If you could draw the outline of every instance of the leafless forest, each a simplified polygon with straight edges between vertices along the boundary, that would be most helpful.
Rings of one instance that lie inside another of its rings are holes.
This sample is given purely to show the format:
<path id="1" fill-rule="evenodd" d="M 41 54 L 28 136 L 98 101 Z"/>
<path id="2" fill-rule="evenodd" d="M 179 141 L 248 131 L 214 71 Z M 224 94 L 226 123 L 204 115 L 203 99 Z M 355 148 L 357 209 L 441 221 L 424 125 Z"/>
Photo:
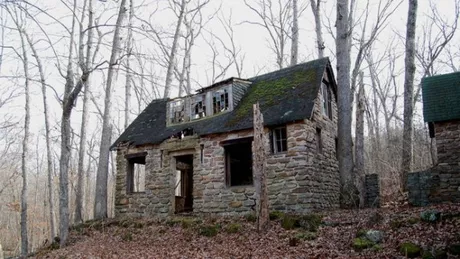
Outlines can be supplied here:
<path id="1" fill-rule="evenodd" d="M 460 0 L 408 0 L 231 0 L 0 0 L 0 244 L 6 256 L 30 253 L 59 235 L 61 245 L 65 245 L 69 226 L 93 218 L 113 217 L 114 154 L 109 151 L 110 145 L 151 100 L 186 95 L 198 89 L 232 76 L 246 78 L 328 55 L 333 64 L 338 87 L 339 119 L 338 146 L 342 191 L 346 192 L 358 185 L 364 174 L 378 173 L 381 180 L 381 190 L 384 201 L 391 201 L 400 195 L 401 176 L 404 172 L 426 168 L 436 163 L 435 150 L 421 113 L 421 78 L 459 70 L 460 60 L 460 39 L 457 30 L 460 7 Z"/>

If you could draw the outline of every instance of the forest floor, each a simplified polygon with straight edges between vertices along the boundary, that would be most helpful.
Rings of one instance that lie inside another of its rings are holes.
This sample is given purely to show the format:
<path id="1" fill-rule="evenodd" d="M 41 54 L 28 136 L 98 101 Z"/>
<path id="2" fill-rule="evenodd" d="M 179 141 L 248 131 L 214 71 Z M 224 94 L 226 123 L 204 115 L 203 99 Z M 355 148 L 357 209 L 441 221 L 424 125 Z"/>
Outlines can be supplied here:
<path id="1" fill-rule="evenodd" d="M 72 228 L 68 246 L 62 249 L 53 250 L 50 245 L 34 255 L 40 258 L 403 258 L 410 257 L 433 258 L 460 258 L 460 204 L 443 204 L 423 208 L 403 207 L 356 210 L 345 210 L 325 211 L 320 214 L 311 214 L 298 217 L 272 212 L 269 230 L 258 235 L 253 215 L 237 218 L 209 217 L 205 218 L 187 217 L 177 217 L 161 222 L 150 220 L 109 220 L 88 222 Z M 403 243 L 413 243 L 401 249 Z"/>

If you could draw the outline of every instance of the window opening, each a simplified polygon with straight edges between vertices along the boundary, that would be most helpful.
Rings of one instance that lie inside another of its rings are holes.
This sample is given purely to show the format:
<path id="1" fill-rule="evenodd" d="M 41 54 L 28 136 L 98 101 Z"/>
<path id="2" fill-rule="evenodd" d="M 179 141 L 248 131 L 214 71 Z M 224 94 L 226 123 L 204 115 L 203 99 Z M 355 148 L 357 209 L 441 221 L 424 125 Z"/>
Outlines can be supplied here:
<path id="1" fill-rule="evenodd" d="M 206 108 L 204 103 L 205 99 L 203 95 L 197 95 L 199 96 L 195 96 L 192 102 L 192 108 L 191 106 L 192 115 L 192 119 L 197 119 L 202 118 L 206 116 Z"/>
<path id="2" fill-rule="evenodd" d="M 133 156 L 127 157 L 128 166 L 127 171 L 127 193 L 131 193 L 144 192 L 145 190 L 145 178 L 146 174 L 145 165 L 145 160 L 146 154 L 141 154 L 143 155 Z"/>
<path id="3" fill-rule="evenodd" d="M 326 82 L 323 81 L 321 85 L 322 99 L 322 111 L 323 115 L 324 115 L 331 119 L 332 118 L 331 109 L 331 97 L 329 93 L 328 87 Z"/>
<path id="4" fill-rule="evenodd" d="M 178 100 L 170 102 L 170 119 L 171 123 L 179 123 L 184 121 L 185 119 L 185 109 L 184 100 Z"/>
<path id="5" fill-rule="evenodd" d="M 252 141 L 248 141 L 234 144 L 229 144 L 225 146 L 226 166 L 226 177 L 228 186 L 253 185 L 252 158 Z"/>
<path id="6" fill-rule="evenodd" d="M 213 93 L 213 114 L 216 114 L 225 111 L 229 109 L 229 102 L 228 93 L 227 89 L 222 89 L 214 92 Z"/>
<path id="7" fill-rule="evenodd" d="M 323 146 L 322 141 L 321 130 L 320 128 L 316 128 L 316 141 L 317 153 L 322 153 Z"/>
<path id="8" fill-rule="evenodd" d="M 272 130 L 272 149 L 273 153 L 279 153 L 287 151 L 287 133 L 285 125 L 284 127 L 282 127 L 276 128 Z"/>

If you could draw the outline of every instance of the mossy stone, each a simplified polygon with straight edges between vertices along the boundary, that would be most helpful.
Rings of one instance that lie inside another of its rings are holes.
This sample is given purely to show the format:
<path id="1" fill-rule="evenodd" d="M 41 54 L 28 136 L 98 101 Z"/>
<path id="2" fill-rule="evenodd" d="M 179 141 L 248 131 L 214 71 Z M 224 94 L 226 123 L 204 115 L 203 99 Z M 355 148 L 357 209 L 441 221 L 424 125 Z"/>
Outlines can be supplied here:
<path id="1" fill-rule="evenodd" d="M 460 243 L 455 243 L 457 244 L 453 244 L 449 246 L 449 253 L 451 253 L 453 255 L 460 255 Z"/>
<path id="2" fill-rule="evenodd" d="M 445 251 L 441 250 L 437 250 L 431 251 L 425 250 L 422 255 L 422 258 L 425 259 L 442 259 L 447 258 L 447 253 Z"/>
<path id="3" fill-rule="evenodd" d="M 414 258 L 421 255 L 421 248 L 415 244 L 410 242 L 405 242 L 407 243 L 402 243 L 400 246 L 400 253 L 403 255 L 408 257 L 409 258 Z"/>
<path id="4" fill-rule="evenodd" d="M 374 246 L 374 243 L 369 240 L 365 238 L 355 238 L 353 241 L 352 247 L 353 247 L 355 251 L 361 251 L 363 250 Z"/>

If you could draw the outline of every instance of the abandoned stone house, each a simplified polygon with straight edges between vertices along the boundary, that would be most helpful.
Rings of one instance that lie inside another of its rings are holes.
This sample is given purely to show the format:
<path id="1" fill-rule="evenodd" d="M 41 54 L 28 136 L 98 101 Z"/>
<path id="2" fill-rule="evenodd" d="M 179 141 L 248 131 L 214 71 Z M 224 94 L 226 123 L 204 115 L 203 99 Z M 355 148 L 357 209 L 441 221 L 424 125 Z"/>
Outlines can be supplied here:
<path id="1" fill-rule="evenodd" d="M 434 203 L 447 201 L 460 202 L 460 72 L 455 73 L 440 75 L 424 78 L 422 82 L 423 110 L 424 119 L 428 124 L 430 137 L 435 139 L 437 154 L 437 161 L 433 168 L 427 171 L 413 173 L 408 175 L 409 198 L 410 202 L 415 205 L 426 205 L 430 203 Z"/>
<path id="2" fill-rule="evenodd" d="M 255 207 L 252 168 L 252 151 L 251 146 L 253 131 L 252 104 L 259 102 L 264 119 L 266 167 L 270 209 L 296 212 L 300 213 L 322 208 L 335 208 L 339 206 L 339 182 L 338 163 L 336 158 L 337 124 L 336 84 L 329 59 L 323 58 L 247 79 L 231 78 L 199 90 L 193 95 L 171 99 L 153 100 L 112 145 L 112 149 L 117 151 L 117 167 L 115 208 L 116 216 L 150 216 L 161 217 L 184 212 L 228 214 L 246 213 Z"/>

